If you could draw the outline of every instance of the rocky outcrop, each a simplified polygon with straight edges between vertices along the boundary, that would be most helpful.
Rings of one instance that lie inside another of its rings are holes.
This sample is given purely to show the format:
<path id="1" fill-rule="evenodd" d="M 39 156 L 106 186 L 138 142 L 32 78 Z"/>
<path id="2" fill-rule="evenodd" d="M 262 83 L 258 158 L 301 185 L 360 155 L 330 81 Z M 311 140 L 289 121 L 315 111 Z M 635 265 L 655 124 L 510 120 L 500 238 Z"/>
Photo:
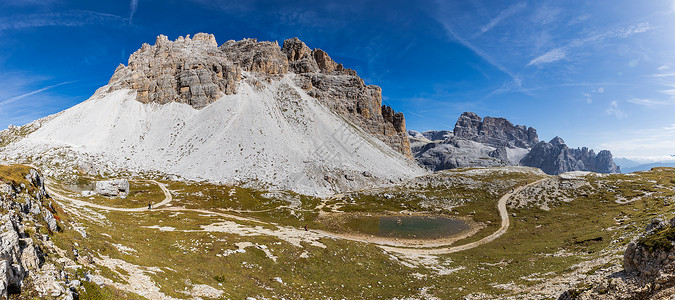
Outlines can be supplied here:
<path id="1" fill-rule="evenodd" d="M 534 128 L 521 125 L 515 125 L 503 118 L 496 118 L 486 117 L 482 119 L 476 114 L 472 112 L 463 112 L 455 124 L 453 132 L 455 136 L 485 144 L 493 147 L 526 148 L 530 148 L 538 143 L 538 135 Z"/>
<path id="2" fill-rule="evenodd" d="M 558 299 L 671 299 L 675 292 L 675 217 L 666 222 L 660 219 L 653 219 L 642 235 L 628 244 L 624 253 L 623 262 L 624 270 L 590 286 L 584 290 L 569 290 L 562 294 Z"/>
<path id="3" fill-rule="evenodd" d="M 380 87 L 373 85 L 368 85 L 358 76 L 354 70 L 348 69 L 333 61 L 325 52 L 320 49 L 309 50 L 307 46 L 297 38 L 285 40 L 281 51 L 286 54 L 291 70 L 298 75 L 297 82 L 309 95 L 318 99 L 340 115 L 377 137 L 393 148 L 409 157 L 412 157 L 403 113 L 395 112 L 391 107 L 382 104 L 382 92 Z"/>
<path id="4" fill-rule="evenodd" d="M 214 35 L 202 34 L 196 34 L 193 39 L 181 37 L 173 42 L 163 35 L 158 36 L 154 45 L 143 44 L 141 48 L 130 56 L 128 66 L 120 65 L 116 70 L 109 83 L 109 90 L 114 90 L 122 88 L 129 88 L 137 91 L 137 100 L 144 103 L 152 102 L 162 104 L 173 102 L 186 103 L 196 108 L 201 108 L 220 98 L 221 94 L 232 94 L 236 92 L 236 82 L 241 79 L 242 66 L 233 64 L 223 49 L 241 49 L 231 45 L 223 45 L 222 49 L 217 47 Z M 251 68 L 254 62 L 250 56 L 241 56 L 241 63 L 248 63 L 245 67 Z M 263 54 L 259 52 L 250 53 L 258 58 L 257 62 L 263 61 Z M 246 44 L 249 40 L 245 40 L 241 43 Z"/>
<path id="5" fill-rule="evenodd" d="M 501 148 L 503 152 L 494 152 L 498 150 L 480 143 L 456 137 L 450 136 L 446 140 L 430 142 L 418 148 L 413 148 L 416 150 L 415 159 L 419 164 L 430 170 L 435 171 L 464 167 L 494 167 L 510 165 L 507 159 L 505 161 L 505 149 Z"/>
<path id="6" fill-rule="evenodd" d="M 43 247 L 49 238 L 41 228 L 48 227 L 54 232 L 58 229 L 57 221 L 51 211 L 51 203 L 46 200 L 48 196 L 44 187 L 44 178 L 36 169 L 31 169 L 23 174 L 24 178 L 0 178 L 0 180 L 11 183 L 3 185 L 8 187 L 0 190 L 0 202 L 2 209 L 0 216 L 0 297 L 7 298 L 19 293 L 30 298 L 44 298 L 50 296 L 61 296 L 65 294 L 66 299 L 72 299 L 72 292 L 61 287 L 62 283 L 52 278 L 44 278 L 44 285 L 60 287 L 64 292 L 57 294 L 35 292 L 39 290 L 35 280 L 42 276 L 44 266 L 52 264 L 45 263 Z M 22 292 L 28 284 L 30 288 L 26 294 Z M 19 168 L 17 172 L 25 172 Z"/>
<path id="7" fill-rule="evenodd" d="M 129 191 L 129 184 L 128 180 L 124 179 L 120 179 L 116 180 L 98 181 L 95 184 L 95 188 L 94 192 L 100 195 L 111 197 L 118 197 L 124 198 L 128 195 Z"/>
<path id="8" fill-rule="evenodd" d="M 567 147 L 562 139 L 557 137 L 547 143 L 538 141 L 537 131 L 533 128 L 520 125 L 515 125 L 503 118 L 481 117 L 472 112 L 464 112 L 459 116 L 453 131 L 428 131 L 420 133 L 415 131 L 409 131 L 409 137 L 414 157 L 418 163 L 433 171 L 452 168 L 465 167 L 489 167 L 494 166 L 517 165 L 536 167 L 549 174 L 558 174 L 571 171 L 589 171 L 601 173 L 620 173 L 619 167 L 614 164 L 611 152 L 604 150 L 595 155 L 594 151 L 585 147 L 578 149 L 571 149 Z"/>
<path id="9" fill-rule="evenodd" d="M 541 142 L 534 146 L 531 150 L 521 161 L 521 165 L 540 168 L 548 174 L 558 174 L 571 171 L 589 171 L 601 173 L 620 173 L 620 168 L 613 163 L 611 152 L 606 150 L 600 151 L 597 155 L 591 150 L 585 147 L 576 149 L 569 148 L 560 137 L 556 137 L 549 142 Z"/>
<path id="10" fill-rule="evenodd" d="M 228 41 L 219 47 L 213 34 L 198 33 L 192 39 L 188 36 L 171 41 L 163 34 L 156 38 L 155 45 L 143 44 L 141 48 L 130 56 L 127 66 L 120 65 L 103 91 L 112 91 L 127 88 L 137 91 L 136 99 L 141 102 L 165 104 L 172 102 L 186 103 L 198 109 L 202 108 L 217 100 L 222 96 L 237 93 L 237 83 L 246 77 L 246 72 L 253 72 L 271 80 L 275 77 L 290 73 L 296 74 L 297 83 L 311 96 L 317 98 L 335 112 L 405 155 L 411 157 L 410 145 L 407 136 L 404 115 L 382 104 L 381 88 L 373 85 L 366 85 L 356 72 L 336 62 L 323 50 L 310 48 L 297 38 L 285 40 L 282 48 L 275 42 L 258 42 L 255 38 L 238 41 Z"/>

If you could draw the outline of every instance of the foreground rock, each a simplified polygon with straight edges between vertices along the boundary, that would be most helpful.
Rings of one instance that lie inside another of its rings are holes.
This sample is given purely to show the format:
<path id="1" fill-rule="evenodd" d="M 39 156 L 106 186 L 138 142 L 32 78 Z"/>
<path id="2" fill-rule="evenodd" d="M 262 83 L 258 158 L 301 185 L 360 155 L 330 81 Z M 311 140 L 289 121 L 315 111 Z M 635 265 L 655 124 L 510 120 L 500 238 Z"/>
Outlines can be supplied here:
<path id="1" fill-rule="evenodd" d="M 670 299 L 675 293 L 675 217 L 668 222 L 655 218 L 647 227 L 645 233 L 636 240 L 628 244 L 624 254 L 623 271 L 612 275 L 600 282 L 585 290 L 568 290 L 558 298 L 562 300 L 571 299 Z"/>
<path id="2" fill-rule="evenodd" d="M 6 298 L 20 293 L 31 298 L 38 298 L 62 296 L 71 299 L 77 295 L 61 283 L 57 277 L 44 275 L 46 270 L 54 267 L 46 261 L 49 236 L 45 233 L 54 233 L 60 230 L 57 221 L 52 212 L 53 208 L 44 187 L 44 178 L 36 169 L 30 169 L 23 179 L 13 178 L 0 178 L 0 180 L 13 183 L 3 184 L 0 190 L 0 200 L 3 212 L 0 216 L 0 296 Z M 0 168 L 16 168 L 21 172 L 26 167 L 9 167 L 0 165 Z M 26 286 L 31 286 L 29 291 L 24 290 Z"/>

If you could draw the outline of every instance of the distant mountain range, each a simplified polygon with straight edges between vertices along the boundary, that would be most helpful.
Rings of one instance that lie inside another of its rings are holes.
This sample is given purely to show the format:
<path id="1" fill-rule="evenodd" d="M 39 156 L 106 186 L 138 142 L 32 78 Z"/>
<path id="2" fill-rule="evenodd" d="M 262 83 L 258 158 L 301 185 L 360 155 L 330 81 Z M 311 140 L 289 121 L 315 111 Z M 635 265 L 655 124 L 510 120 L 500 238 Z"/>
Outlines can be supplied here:
<path id="1" fill-rule="evenodd" d="M 464 112 L 459 116 L 453 131 L 429 131 L 420 133 L 412 130 L 408 132 L 411 142 L 411 149 L 417 162 L 433 171 L 462 167 L 518 165 L 536 167 L 549 174 L 558 174 L 571 171 L 589 171 L 601 173 L 619 173 L 620 169 L 613 161 L 611 152 L 606 150 L 601 151 L 597 154 L 586 147 L 574 149 L 569 148 L 560 137 L 556 137 L 549 142 L 538 141 L 537 131 L 533 128 L 520 125 L 514 125 L 504 118 L 480 117 L 472 112 Z"/>
<path id="2" fill-rule="evenodd" d="M 646 171 L 651 169 L 655 167 L 675 167 L 675 160 L 664 161 L 660 161 L 645 163 L 632 160 L 624 158 L 616 158 L 615 161 L 621 168 L 622 173 L 629 173 L 639 171 Z"/>

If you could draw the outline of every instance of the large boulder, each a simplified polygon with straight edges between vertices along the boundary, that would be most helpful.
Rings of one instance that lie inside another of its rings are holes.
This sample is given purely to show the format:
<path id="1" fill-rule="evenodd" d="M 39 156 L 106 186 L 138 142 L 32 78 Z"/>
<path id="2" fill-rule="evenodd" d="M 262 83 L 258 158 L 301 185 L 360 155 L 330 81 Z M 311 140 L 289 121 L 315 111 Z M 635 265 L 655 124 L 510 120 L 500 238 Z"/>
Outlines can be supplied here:
<path id="1" fill-rule="evenodd" d="M 105 196 L 112 197 L 126 197 L 129 192 L 129 184 L 128 180 L 124 179 L 119 179 L 117 180 L 97 181 L 95 184 L 95 193 Z"/>

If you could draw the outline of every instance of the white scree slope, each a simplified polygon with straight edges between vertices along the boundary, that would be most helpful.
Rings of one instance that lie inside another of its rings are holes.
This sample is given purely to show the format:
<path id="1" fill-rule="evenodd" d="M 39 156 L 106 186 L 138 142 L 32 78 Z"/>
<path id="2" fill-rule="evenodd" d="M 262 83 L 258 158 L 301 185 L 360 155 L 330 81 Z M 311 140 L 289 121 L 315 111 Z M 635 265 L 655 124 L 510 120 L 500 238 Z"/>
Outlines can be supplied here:
<path id="1" fill-rule="evenodd" d="M 135 90 L 120 90 L 109 93 L 98 92 L 88 100 L 61 113 L 24 139 L 7 147 L 6 151 L 18 155 L 38 155 L 53 147 L 66 147 L 78 153 L 86 153 L 101 157 L 115 168 L 136 171 L 150 170 L 179 175 L 189 179 L 252 183 L 273 188 L 288 189 L 305 194 L 326 195 L 336 191 L 355 189 L 421 175 L 426 172 L 404 156 L 331 111 L 296 85 L 290 73 L 279 80 L 259 81 L 254 74 L 244 73 L 245 78 L 238 85 L 236 94 L 222 96 L 219 100 L 198 111 L 187 104 L 173 103 L 162 105 L 154 103 L 144 104 L 135 100 Z"/>

